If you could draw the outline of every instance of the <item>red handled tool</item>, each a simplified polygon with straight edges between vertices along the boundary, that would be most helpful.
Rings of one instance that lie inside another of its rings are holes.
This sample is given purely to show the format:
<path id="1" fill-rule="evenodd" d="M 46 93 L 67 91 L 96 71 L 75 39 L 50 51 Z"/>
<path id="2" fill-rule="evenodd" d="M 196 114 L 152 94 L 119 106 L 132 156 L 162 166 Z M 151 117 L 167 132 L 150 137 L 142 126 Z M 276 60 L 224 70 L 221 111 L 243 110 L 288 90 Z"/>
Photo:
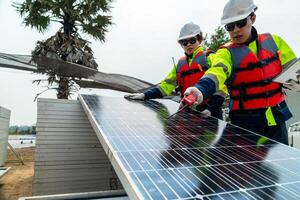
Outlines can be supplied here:
<path id="1" fill-rule="evenodd" d="M 195 103 L 196 99 L 196 96 L 192 94 L 189 94 L 189 95 L 185 97 L 182 99 L 182 103 L 186 104 L 190 106 L 191 106 Z"/>
<path id="2" fill-rule="evenodd" d="M 179 110 L 168 117 L 165 119 L 168 119 L 172 117 L 181 111 L 188 106 L 192 106 L 196 100 L 196 99 L 195 95 L 190 94 L 190 95 L 187 96 L 182 99 L 181 102 L 184 104 Z"/>

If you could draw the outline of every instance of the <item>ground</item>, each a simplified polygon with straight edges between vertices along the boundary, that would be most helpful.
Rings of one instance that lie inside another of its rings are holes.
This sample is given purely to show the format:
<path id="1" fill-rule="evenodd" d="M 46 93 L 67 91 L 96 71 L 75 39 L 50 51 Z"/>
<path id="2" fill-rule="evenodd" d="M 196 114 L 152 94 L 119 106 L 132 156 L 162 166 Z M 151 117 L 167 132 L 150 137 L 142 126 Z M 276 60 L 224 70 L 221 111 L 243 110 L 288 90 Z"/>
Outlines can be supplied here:
<path id="1" fill-rule="evenodd" d="M 32 194 L 32 184 L 34 172 L 34 161 L 35 147 L 28 147 L 26 148 L 19 148 L 15 150 L 22 155 L 22 157 L 25 164 L 26 165 L 22 165 L 17 159 L 11 151 L 9 151 L 7 162 L 5 163 L 5 167 L 11 167 L 9 171 L 2 177 L 0 179 L 0 200 L 16 200 L 20 197 L 31 196 Z"/>

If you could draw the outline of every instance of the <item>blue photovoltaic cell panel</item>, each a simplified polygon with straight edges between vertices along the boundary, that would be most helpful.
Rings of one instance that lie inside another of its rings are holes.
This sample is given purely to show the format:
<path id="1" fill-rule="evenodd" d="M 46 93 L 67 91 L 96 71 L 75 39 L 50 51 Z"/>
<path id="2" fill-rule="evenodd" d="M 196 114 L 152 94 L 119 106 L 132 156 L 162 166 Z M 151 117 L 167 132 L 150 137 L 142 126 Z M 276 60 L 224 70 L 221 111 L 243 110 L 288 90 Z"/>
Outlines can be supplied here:
<path id="1" fill-rule="evenodd" d="M 237 127 L 223 121 L 212 118 L 203 118 L 198 113 L 187 108 L 168 119 L 178 108 L 177 104 L 169 100 L 132 101 L 121 98 L 81 95 L 80 99 L 91 121 L 98 136 L 126 190 L 130 198 L 145 199 L 256 199 L 300 199 L 300 151 L 260 136 Z"/>

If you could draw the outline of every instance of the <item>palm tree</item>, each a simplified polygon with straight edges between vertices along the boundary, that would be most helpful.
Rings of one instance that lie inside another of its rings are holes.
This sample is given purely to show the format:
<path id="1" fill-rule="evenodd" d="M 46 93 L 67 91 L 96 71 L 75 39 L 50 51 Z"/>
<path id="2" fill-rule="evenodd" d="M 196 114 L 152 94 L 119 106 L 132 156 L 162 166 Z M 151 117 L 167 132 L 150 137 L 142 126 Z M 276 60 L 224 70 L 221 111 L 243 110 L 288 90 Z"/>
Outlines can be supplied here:
<path id="1" fill-rule="evenodd" d="M 14 3 L 13 5 L 23 18 L 24 25 L 34 28 L 43 33 L 49 26 L 51 22 L 59 22 L 62 26 L 55 35 L 43 41 L 38 41 L 36 47 L 32 52 L 32 56 L 45 56 L 51 58 L 70 62 L 83 65 L 90 68 L 98 69 L 98 66 L 94 59 L 93 52 L 89 46 L 90 42 L 82 38 L 79 34 L 79 32 L 85 33 L 102 42 L 105 42 L 105 34 L 109 25 L 112 25 L 112 17 L 106 14 L 110 12 L 112 0 L 26 0 L 22 3 Z M 49 85 L 48 89 L 57 89 L 57 98 L 62 99 L 68 99 L 74 88 L 76 80 L 78 80 L 82 77 L 70 77 L 60 76 L 55 73 L 55 71 L 46 71 L 49 76 L 47 80 Z M 57 83 L 57 87 L 51 88 L 53 83 Z M 43 80 L 36 80 L 37 84 Z"/>

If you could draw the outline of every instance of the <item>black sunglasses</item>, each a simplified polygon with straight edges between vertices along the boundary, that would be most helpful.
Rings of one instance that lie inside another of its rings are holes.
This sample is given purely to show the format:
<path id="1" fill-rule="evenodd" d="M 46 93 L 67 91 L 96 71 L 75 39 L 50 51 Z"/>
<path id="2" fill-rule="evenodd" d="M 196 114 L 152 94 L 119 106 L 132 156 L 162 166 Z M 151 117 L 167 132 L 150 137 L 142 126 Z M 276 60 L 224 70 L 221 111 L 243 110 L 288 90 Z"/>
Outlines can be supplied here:
<path id="1" fill-rule="evenodd" d="M 241 28 L 245 26 L 247 24 L 249 16 L 244 19 L 231 23 L 225 25 L 225 29 L 228 31 L 233 31 L 236 25 L 238 28 Z"/>
<path id="2" fill-rule="evenodd" d="M 195 37 L 191 37 L 193 38 L 190 38 L 182 40 L 179 41 L 180 44 L 185 47 L 186 46 L 189 44 L 195 44 L 197 40 L 197 38 Z"/>

